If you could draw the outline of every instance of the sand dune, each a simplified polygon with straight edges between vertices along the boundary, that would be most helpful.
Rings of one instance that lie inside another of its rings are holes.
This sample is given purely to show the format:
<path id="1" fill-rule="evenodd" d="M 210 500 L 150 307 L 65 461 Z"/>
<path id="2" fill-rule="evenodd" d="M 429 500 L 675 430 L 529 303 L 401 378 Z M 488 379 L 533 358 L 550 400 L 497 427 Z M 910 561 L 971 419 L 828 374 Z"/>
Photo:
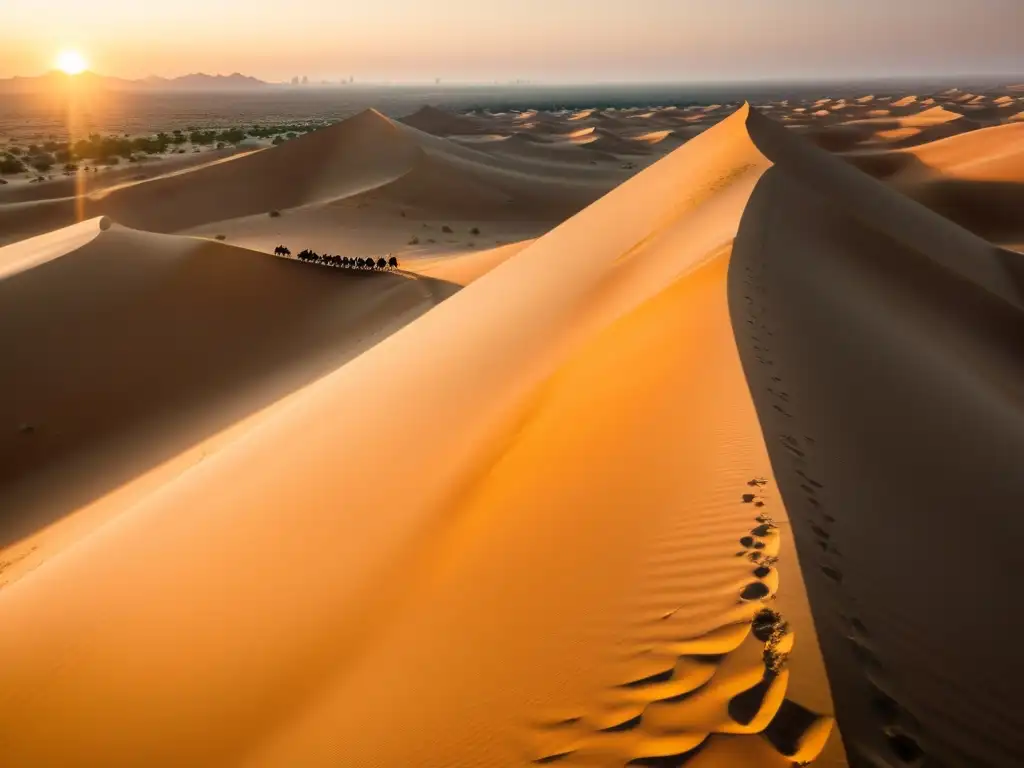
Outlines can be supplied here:
<path id="1" fill-rule="evenodd" d="M 423 155 L 422 150 L 397 126 L 376 112 L 367 112 L 338 124 L 300 137 L 281 146 L 207 166 L 187 173 L 133 184 L 85 198 L 0 208 L 0 230 L 21 234 L 41 227 L 50 228 L 99 215 L 108 215 L 121 224 L 151 231 L 172 232 L 217 219 L 227 219 L 299 206 L 317 201 L 348 196 L 393 181 L 409 172 Z"/>
<path id="2" fill-rule="evenodd" d="M 230 147 L 222 149 L 212 149 L 199 153 L 176 154 L 121 167 L 109 167 L 97 172 L 81 171 L 71 176 L 62 176 L 39 184 L 12 184 L 0 187 L 0 204 L 34 201 L 66 197 L 97 192 L 107 188 L 159 176 L 188 170 L 252 151 L 252 148 Z"/>
<path id="3" fill-rule="evenodd" d="M 443 215 L 487 216 L 499 218 L 566 218 L 597 198 L 609 187 L 588 188 L 556 172 L 538 176 L 537 170 L 402 126 L 372 110 L 273 148 L 209 165 L 187 173 L 144 181 L 83 198 L 0 206 L 0 233 L 10 241 L 101 215 L 137 229 L 167 233 L 189 230 L 208 223 L 341 200 L 374 191 L 377 198 Z"/>
<path id="4" fill-rule="evenodd" d="M 485 132 L 486 128 L 478 121 L 470 117 L 462 115 L 457 115 L 429 106 L 425 106 L 410 115 L 401 118 L 401 122 L 426 133 L 442 136 L 461 135 L 472 135 Z"/>
<path id="5" fill-rule="evenodd" d="M 1024 671 L 1016 643 L 1016 620 L 1007 625 L 998 607 L 1015 601 L 1015 586 L 1005 578 L 1015 568 L 1018 525 L 1006 512 L 1015 500 L 1016 457 L 1024 453 L 1024 431 L 1016 384 L 1024 373 L 1019 352 L 1024 330 L 1021 263 L 932 213 L 873 185 L 851 169 L 796 147 L 773 125 L 751 121 L 753 141 L 778 163 L 761 180 L 744 216 L 730 268 L 730 305 L 743 359 L 775 469 L 790 512 L 852 764 L 1017 765 L 1024 759 L 1017 681 Z M 937 589 L 935 561 L 956 563 L 956 578 Z M 969 525 L 956 524 L 971 509 Z"/>
<path id="6" fill-rule="evenodd" d="M 0 330 L 2 450 L 0 600 L 0 631 L 0 750 L 12 765 L 52 766 L 620 765 L 1013 765 L 1024 759 L 1014 686 L 1019 676 L 1013 621 L 991 607 L 1013 605 L 1015 463 L 1024 450 L 1019 388 L 1022 262 L 912 199 L 960 184 L 1015 185 L 1019 125 L 979 130 L 909 149 L 830 156 L 804 139 L 856 148 L 881 131 L 970 123 L 943 110 L 922 113 L 911 96 L 893 129 L 860 119 L 871 106 L 824 98 L 814 121 L 786 105 L 790 129 L 749 109 L 625 110 L 461 116 L 423 109 L 400 124 L 371 111 L 272 150 L 82 200 L 0 207 L 0 236 L 12 239 L 75 217 L 109 214 L 0 249 Z M 278 242 L 363 253 L 406 241 L 402 272 L 342 271 L 258 254 Z M 618 166 L 626 148 L 643 147 L 653 164 L 627 179 Z M 452 141 L 442 136 L 467 119 L 492 141 Z M 676 130 L 700 134 L 653 163 Z M 225 233 L 230 243 L 157 232 Z"/>
<path id="7" fill-rule="evenodd" d="M 785 697 L 794 671 L 765 675 L 764 638 L 782 654 L 797 640 L 804 666 L 818 664 L 812 627 L 771 638 L 749 622 L 776 590 L 796 625 L 807 612 L 792 558 L 753 574 L 754 560 L 775 555 L 787 533 L 731 338 L 724 288 L 729 245 L 750 189 L 769 164 L 748 139 L 743 111 L 514 255 L 429 313 L 293 397 L 292 401 L 107 525 L 0 592 L 0 620 L 24 631 L 0 636 L 0 691 L 37 693 L 0 719 L 0 743 L 15 762 L 121 765 L 242 764 L 511 764 L 558 757 L 566 764 L 616 763 L 696 751 L 704 764 L 758 755 L 768 764 L 815 757 L 832 732 L 822 675 L 804 675 L 798 704 Z M 379 458 L 403 444 L 399 482 L 381 482 Z M 58 712 L 88 690 L 88 716 L 64 717 Z M 75 676 L 55 673 L 54 654 L 73 663 Z M 635 411 L 628 423 L 616 415 L 629 402 Z M 274 270 L 318 270 L 273 262 Z M 626 365 L 629 378 L 608 375 Z M 388 406 L 365 408 L 367 397 Z"/>
<path id="8" fill-rule="evenodd" d="M 96 220 L 0 250 L 0 311 L 11 320 L 0 331 L 3 366 L 0 389 L 0 421 L 11 426 L 0 436 L 0 540 L 4 546 L 70 511 L 84 507 L 145 472 L 330 371 L 452 293 L 454 288 L 437 280 L 330 272 L 216 243 L 133 231 Z"/>
<path id="9" fill-rule="evenodd" d="M 1024 199 L 1024 124 L 1008 124 L 980 129 L 907 149 L 877 153 L 857 153 L 846 156 L 849 161 L 874 176 L 886 179 L 900 191 L 986 238 L 1004 243 L 1015 242 L 1024 234 L 1024 226 L 1019 215 Z"/>

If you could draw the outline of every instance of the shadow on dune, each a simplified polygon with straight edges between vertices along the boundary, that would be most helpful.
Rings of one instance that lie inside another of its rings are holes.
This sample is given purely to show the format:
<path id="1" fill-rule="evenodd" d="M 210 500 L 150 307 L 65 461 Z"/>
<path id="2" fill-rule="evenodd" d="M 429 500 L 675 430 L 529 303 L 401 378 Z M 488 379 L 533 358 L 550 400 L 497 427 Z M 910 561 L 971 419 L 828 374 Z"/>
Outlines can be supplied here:
<path id="1" fill-rule="evenodd" d="M 1024 236 L 1024 184 L 1007 182 L 959 179 L 945 176 L 909 152 L 879 152 L 847 155 L 843 158 L 858 169 L 875 178 L 886 182 L 894 189 L 970 231 L 988 240 L 999 242 Z"/>
<path id="2" fill-rule="evenodd" d="M 754 115 L 749 122 L 752 140 L 775 164 L 760 180 L 741 221 L 728 276 L 730 312 L 741 358 L 793 529 L 850 766 L 1004 766 L 1024 764 L 1024 711 L 1020 706 L 1019 682 L 1024 676 L 1016 582 L 1024 524 L 1020 515 L 1020 459 L 1024 454 L 1022 270 L 1016 254 L 1005 253 Z"/>
<path id="3" fill-rule="evenodd" d="M 422 276 L 413 281 L 400 274 L 330 269 L 271 257 L 215 243 L 115 229 L 73 252 L 0 281 L 0 430 L 0 546 L 9 544 L 107 493 L 332 370 L 458 290 L 458 286 Z"/>

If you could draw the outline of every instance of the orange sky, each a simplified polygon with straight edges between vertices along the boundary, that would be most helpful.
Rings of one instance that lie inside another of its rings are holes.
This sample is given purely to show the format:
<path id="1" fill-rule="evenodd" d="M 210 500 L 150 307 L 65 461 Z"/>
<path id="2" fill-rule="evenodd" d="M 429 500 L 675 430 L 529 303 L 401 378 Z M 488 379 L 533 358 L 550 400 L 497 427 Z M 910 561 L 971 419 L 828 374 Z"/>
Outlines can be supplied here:
<path id="1" fill-rule="evenodd" d="M 37 0 L 0 0 L 4 6 L 0 47 L 0 77 L 36 74 L 51 68 L 57 50 L 70 47 L 83 51 L 95 72 L 128 77 L 240 71 L 273 81 L 304 74 L 315 80 L 353 75 L 362 80 L 502 80 L 518 78 L 546 81 L 687 80 L 927 74 L 1014 73 L 1024 71 L 1024 53 L 1018 36 L 1024 27 L 1024 2 L 1017 0 L 681 0 L 518 0 L 514 3 L 460 0 L 431 3 L 420 0 L 378 0 L 340 4 L 334 0 L 178 0 L 174 3 L 146 4 L 124 0 L 47 0 L 45 7 Z"/>

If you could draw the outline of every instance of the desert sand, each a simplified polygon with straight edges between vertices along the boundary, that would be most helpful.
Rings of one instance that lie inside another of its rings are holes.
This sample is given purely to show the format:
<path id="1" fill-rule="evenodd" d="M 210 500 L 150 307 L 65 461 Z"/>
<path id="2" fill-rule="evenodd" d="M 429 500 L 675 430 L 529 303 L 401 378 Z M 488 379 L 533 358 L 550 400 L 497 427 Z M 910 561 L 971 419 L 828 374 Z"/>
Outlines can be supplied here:
<path id="1" fill-rule="evenodd" d="M 86 195 L 0 204 L 0 418 L 0 750 L 10 766 L 665 765 L 710 766 L 1013 765 L 1024 759 L 1015 685 L 1021 674 L 1013 617 L 1016 469 L 1024 444 L 1019 386 L 1024 274 L 1018 255 L 992 244 L 1024 241 L 1024 232 L 1002 215 L 984 220 L 934 190 L 973 184 L 1006 203 L 1019 183 L 1019 124 L 968 123 L 942 140 L 887 146 L 867 111 L 889 104 L 907 129 L 962 121 L 911 98 L 891 103 L 875 96 L 812 105 L 723 108 L 454 114 L 428 108 L 398 122 L 372 110 L 276 147 Z M 356 257 L 396 254 L 398 270 L 338 269 L 271 255 L 278 245 Z"/>

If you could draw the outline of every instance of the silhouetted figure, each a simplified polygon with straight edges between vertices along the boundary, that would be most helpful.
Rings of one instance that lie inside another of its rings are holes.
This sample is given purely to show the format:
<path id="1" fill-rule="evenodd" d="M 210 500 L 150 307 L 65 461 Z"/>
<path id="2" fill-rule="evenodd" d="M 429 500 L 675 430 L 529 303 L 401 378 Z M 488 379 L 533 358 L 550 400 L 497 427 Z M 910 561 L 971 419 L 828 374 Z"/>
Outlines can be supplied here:
<path id="1" fill-rule="evenodd" d="M 395 256 L 391 256 L 388 261 L 388 266 L 393 269 L 398 269 L 398 260 Z"/>
<path id="2" fill-rule="evenodd" d="M 357 263 L 357 267 L 361 269 L 365 267 L 365 260 L 362 258 L 358 258 Z"/>
<path id="3" fill-rule="evenodd" d="M 387 264 L 386 260 L 381 256 L 377 261 L 377 268 L 382 270 L 386 268 Z"/>

